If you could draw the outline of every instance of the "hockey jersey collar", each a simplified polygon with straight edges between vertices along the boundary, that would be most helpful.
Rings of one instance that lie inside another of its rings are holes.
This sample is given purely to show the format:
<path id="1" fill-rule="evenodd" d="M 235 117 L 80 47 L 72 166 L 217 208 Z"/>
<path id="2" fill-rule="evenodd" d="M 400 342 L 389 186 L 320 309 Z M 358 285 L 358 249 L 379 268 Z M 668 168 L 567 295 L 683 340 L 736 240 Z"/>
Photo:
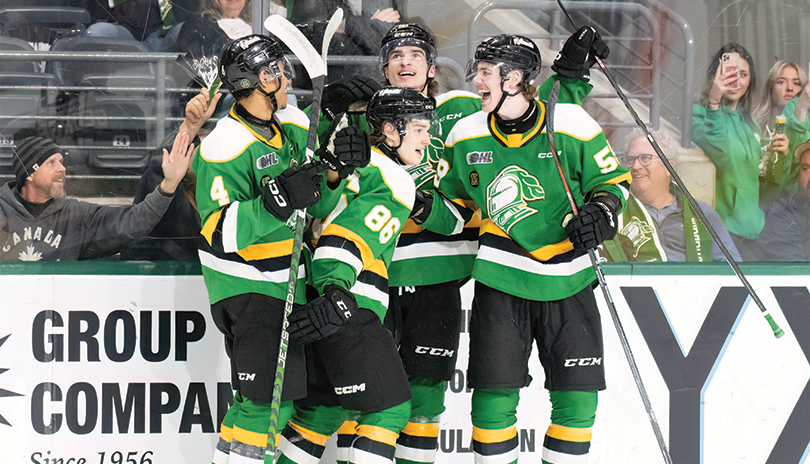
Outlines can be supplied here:
<path id="1" fill-rule="evenodd" d="M 269 121 L 260 119 L 255 117 L 249 113 L 240 105 L 237 103 L 232 106 L 228 116 L 234 119 L 244 126 L 251 134 L 259 140 L 275 149 L 281 148 L 283 144 L 281 133 L 281 129 L 275 117 Z M 273 134 L 268 139 L 271 132 Z"/>
<path id="2" fill-rule="evenodd" d="M 539 113 L 535 123 L 528 131 L 521 133 L 506 134 L 498 128 L 497 120 L 494 114 L 490 113 L 487 116 L 488 127 L 491 134 L 502 146 L 509 148 L 516 148 L 524 146 L 542 132 L 545 127 L 545 115 L 546 111 L 545 102 L 535 100 L 534 102 L 538 107 Z"/>

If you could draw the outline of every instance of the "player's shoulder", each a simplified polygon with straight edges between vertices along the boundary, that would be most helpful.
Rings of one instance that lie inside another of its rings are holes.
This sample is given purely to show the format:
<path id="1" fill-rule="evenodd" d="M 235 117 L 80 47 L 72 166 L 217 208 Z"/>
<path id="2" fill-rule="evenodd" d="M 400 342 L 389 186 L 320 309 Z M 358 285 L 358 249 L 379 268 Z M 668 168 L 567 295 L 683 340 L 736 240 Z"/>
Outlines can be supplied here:
<path id="1" fill-rule="evenodd" d="M 297 126 L 305 130 L 308 130 L 309 122 L 309 118 L 303 111 L 296 107 L 289 104 L 287 107 L 276 112 L 275 115 L 279 122 L 283 125 L 292 125 Z"/>
<path id="2" fill-rule="evenodd" d="M 490 135 L 487 125 L 487 114 L 483 111 L 479 111 L 461 119 L 460 121 L 456 123 L 447 138 L 446 143 L 449 146 L 464 140 Z"/>
<path id="3" fill-rule="evenodd" d="M 230 117 L 225 117 L 218 121 L 214 129 L 203 141 L 200 148 L 200 155 L 205 161 L 214 162 L 225 162 L 237 157 L 248 148 L 251 144 L 257 140 L 253 134 L 242 124 L 238 121 Z"/>
<path id="4" fill-rule="evenodd" d="M 437 109 L 438 108 L 446 104 L 450 105 L 453 104 L 476 104 L 480 107 L 480 95 L 471 92 L 460 90 L 452 90 L 447 92 L 440 94 L 435 97 Z"/>
<path id="5" fill-rule="evenodd" d="M 596 121 L 579 105 L 566 103 L 558 103 L 554 110 L 554 131 L 558 133 L 565 133 L 583 141 L 590 140 L 603 131 Z"/>
<path id="6" fill-rule="evenodd" d="M 371 153 L 371 157 L 368 165 L 360 171 L 361 183 L 364 177 L 371 182 L 380 182 L 388 189 L 399 202 L 411 208 L 414 202 L 415 186 L 413 180 L 408 172 L 376 148 L 372 146 Z"/>

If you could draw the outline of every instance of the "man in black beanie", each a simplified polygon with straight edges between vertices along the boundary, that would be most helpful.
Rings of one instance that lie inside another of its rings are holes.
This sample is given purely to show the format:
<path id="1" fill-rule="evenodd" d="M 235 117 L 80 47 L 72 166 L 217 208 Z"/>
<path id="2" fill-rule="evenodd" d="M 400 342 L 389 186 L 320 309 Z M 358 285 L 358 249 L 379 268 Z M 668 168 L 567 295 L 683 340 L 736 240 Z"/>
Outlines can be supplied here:
<path id="1" fill-rule="evenodd" d="M 50 140 L 39 137 L 30 137 L 19 141 L 14 150 L 14 168 L 17 179 L 0 187 L 0 261 L 69 261 L 105 257 L 117 253 L 132 241 L 149 233 L 162 217 L 172 200 L 175 190 L 185 174 L 191 161 L 194 147 L 188 145 L 189 135 L 183 132 L 175 140 L 171 153 L 164 149 L 163 166 L 164 178 L 160 185 L 139 204 L 131 206 L 102 206 L 65 197 L 65 171 L 61 149 Z"/>

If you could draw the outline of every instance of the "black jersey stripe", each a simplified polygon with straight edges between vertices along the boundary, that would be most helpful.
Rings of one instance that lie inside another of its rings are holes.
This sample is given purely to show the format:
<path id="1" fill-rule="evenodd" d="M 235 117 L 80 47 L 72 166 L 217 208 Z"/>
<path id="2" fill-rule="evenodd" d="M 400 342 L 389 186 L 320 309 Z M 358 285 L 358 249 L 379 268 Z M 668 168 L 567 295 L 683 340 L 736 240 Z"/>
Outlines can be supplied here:
<path id="1" fill-rule="evenodd" d="M 397 440 L 397 444 L 411 448 L 426 450 L 433 450 L 437 448 L 438 441 L 438 437 L 419 436 L 409 435 L 403 432 L 399 436 Z"/>
<path id="2" fill-rule="evenodd" d="M 540 261 L 530 255 L 527 251 L 514 241 L 508 238 L 488 233 L 484 233 L 479 237 L 479 241 L 482 246 L 486 246 L 534 260 L 546 264 L 552 264 L 567 263 L 587 253 L 585 251 L 577 250 L 572 250 L 563 254 L 555 256 L 546 261 Z"/>
<path id="3" fill-rule="evenodd" d="M 395 452 L 395 447 L 388 444 L 372 440 L 370 438 L 363 436 L 358 436 L 356 440 L 353 442 L 352 447 L 356 449 L 365 451 L 371 454 L 377 455 L 390 460 L 393 460 Z"/>
<path id="4" fill-rule="evenodd" d="M 282 434 L 289 442 L 306 453 L 318 459 L 320 459 L 324 453 L 325 447 L 317 444 L 305 439 L 299 432 L 292 427 L 285 427 Z"/>
<path id="5" fill-rule="evenodd" d="M 370 271 L 364 270 L 359 274 L 357 279 L 358 281 L 372 286 L 384 293 L 388 295 L 389 289 L 388 279 L 375 273 Z"/>
<path id="6" fill-rule="evenodd" d="M 219 259 L 252 266 L 262 272 L 270 272 L 284 270 L 290 268 L 291 259 L 290 255 L 276 257 L 258 260 L 252 260 L 248 261 L 244 259 L 236 253 L 225 253 L 215 249 L 202 239 L 200 245 L 200 249 L 214 256 Z"/>
<path id="7" fill-rule="evenodd" d="M 510 439 L 505 441 L 492 443 L 485 443 L 473 440 L 473 449 L 475 453 L 485 456 L 503 455 L 517 448 L 518 444 L 518 437 L 516 435 Z"/>
<path id="8" fill-rule="evenodd" d="M 402 233 L 397 244 L 398 247 L 402 246 L 406 246 L 417 243 L 438 242 L 474 241 L 478 239 L 479 229 L 477 228 L 465 228 L 458 234 L 449 236 L 443 235 L 426 230 L 423 230 L 415 234 Z"/>
<path id="9" fill-rule="evenodd" d="M 550 450 L 565 454 L 574 455 L 585 455 L 589 453 L 590 442 L 576 442 L 558 439 L 546 435 L 544 439 L 544 447 Z"/>
<path id="10" fill-rule="evenodd" d="M 318 248 L 325 247 L 344 249 L 356 257 L 362 263 L 362 256 L 359 247 L 352 241 L 340 236 L 332 235 L 327 235 L 320 238 L 317 245 Z"/>

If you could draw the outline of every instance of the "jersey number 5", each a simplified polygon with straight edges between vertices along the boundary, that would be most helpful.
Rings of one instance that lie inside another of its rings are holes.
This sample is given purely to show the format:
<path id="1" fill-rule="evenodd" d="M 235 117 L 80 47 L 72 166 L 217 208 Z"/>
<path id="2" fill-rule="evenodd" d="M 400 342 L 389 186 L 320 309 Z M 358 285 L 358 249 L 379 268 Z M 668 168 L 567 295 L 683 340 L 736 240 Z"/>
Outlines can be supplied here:
<path id="1" fill-rule="evenodd" d="M 379 237 L 379 242 L 384 245 L 394 236 L 401 226 L 401 221 L 397 218 L 392 216 L 390 210 L 381 205 L 376 205 L 366 216 L 364 221 L 367 227 L 374 232 L 380 232 Z"/>

